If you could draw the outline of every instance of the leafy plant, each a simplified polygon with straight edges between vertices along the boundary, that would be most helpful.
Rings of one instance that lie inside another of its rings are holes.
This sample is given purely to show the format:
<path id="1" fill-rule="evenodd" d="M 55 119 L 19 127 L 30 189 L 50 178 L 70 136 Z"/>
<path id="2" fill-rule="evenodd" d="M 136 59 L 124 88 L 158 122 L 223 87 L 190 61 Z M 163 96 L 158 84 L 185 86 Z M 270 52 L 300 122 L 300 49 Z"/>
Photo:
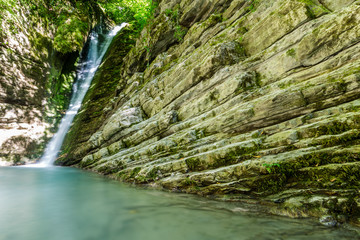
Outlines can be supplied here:
<path id="1" fill-rule="evenodd" d="M 268 173 L 271 173 L 274 169 L 274 167 L 278 167 L 279 169 L 281 167 L 280 164 L 276 163 L 268 164 L 269 163 L 264 163 L 263 165 L 266 169 Z"/>
<path id="2" fill-rule="evenodd" d="M 181 42 L 186 34 L 187 33 L 187 29 L 181 26 L 179 22 L 180 16 L 178 7 L 174 9 L 169 9 L 165 10 L 165 15 L 169 17 L 170 20 L 173 24 L 174 30 L 175 28 L 174 36 L 178 42 Z"/>
<path id="3" fill-rule="evenodd" d="M 101 7 L 103 7 L 106 13 L 114 22 L 118 24 L 126 22 L 134 26 L 134 29 L 140 32 L 149 21 L 152 17 L 156 4 L 151 0 L 108 0 L 110 1 L 102 0 L 97 1 Z"/>
<path id="4" fill-rule="evenodd" d="M 179 25 L 178 24 L 175 28 L 175 31 L 174 36 L 177 40 L 177 41 L 181 42 L 186 34 L 187 33 L 186 29 Z"/>

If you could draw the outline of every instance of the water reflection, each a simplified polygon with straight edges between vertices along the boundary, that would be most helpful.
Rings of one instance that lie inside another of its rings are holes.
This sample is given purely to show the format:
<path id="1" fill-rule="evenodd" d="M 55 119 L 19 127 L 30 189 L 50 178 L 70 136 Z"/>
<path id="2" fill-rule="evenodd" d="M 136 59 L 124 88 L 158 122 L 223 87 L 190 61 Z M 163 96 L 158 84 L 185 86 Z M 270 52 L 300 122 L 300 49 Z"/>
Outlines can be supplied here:
<path id="1" fill-rule="evenodd" d="M 168 239 L 175 240 L 192 239 L 196 240 L 223 239 L 242 239 L 246 240 L 255 239 L 328 239 L 360 239 L 356 232 L 341 228 L 329 229 L 307 220 L 302 221 L 284 218 L 264 216 L 259 214 L 227 211 L 223 208 L 237 208 L 238 206 L 204 200 L 187 195 L 171 194 L 155 191 L 131 188 L 92 174 L 73 169 L 55 167 L 53 168 L 0 168 L 0 240 L 40 240 L 45 239 L 58 240 L 88 240 L 111 239 L 137 240 Z"/>

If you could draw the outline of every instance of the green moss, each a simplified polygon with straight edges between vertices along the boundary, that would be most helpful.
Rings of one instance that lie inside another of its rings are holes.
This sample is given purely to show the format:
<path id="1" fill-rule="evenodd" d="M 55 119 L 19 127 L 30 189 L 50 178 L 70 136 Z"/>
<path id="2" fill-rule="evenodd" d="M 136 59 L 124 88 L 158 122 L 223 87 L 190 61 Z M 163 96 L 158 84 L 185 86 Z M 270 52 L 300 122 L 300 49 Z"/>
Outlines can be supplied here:
<path id="1" fill-rule="evenodd" d="M 189 169 L 189 170 L 194 171 L 198 170 L 200 165 L 200 160 L 198 158 L 194 157 L 190 158 L 189 158 L 185 160 L 186 163 Z"/>
<path id="2" fill-rule="evenodd" d="M 246 0 L 249 1 L 249 6 L 248 4 L 247 10 L 251 12 L 255 12 L 257 8 L 260 4 L 260 0 Z"/>
<path id="3" fill-rule="evenodd" d="M 161 152 L 165 151 L 165 146 L 160 144 L 158 144 L 158 146 L 157 144 L 155 148 L 156 152 L 160 153 L 158 152 Z"/>
<path id="4" fill-rule="evenodd" d="M 193 180 L 188 177 L 184 179 L 183 179 L 180 184 L 180 185 L 184 187 L 195 186 L 197 185 L 196 181 Z"/>
<path id="5" fill-rule="evenodd" d="M 306 8 L 306 15 L 307 15 L 309 19 L 315 19 L 316 17 L 316 16 L 312 10 L 312 8 L 311 7 L 307 5 Z"/>
<path id="6" fill-rule="evenodd" d="M 70 52 L 79 51 L 81 50 L 84 43 L 85 37 L 90 29 L 90 27 L 84 19 L 79 16 L 75 15 L 61 23 L 57 30 L 54 40 L 54 46 L 56 50 L 62 53 L 66 53 Z"/>
<path id="7" fill-rule="evenodd" d="M 354 127 L 347 124 L 349 123 L 337 121 L 334 121 L 327 124 L 316 127 L 318 128 L 310 129 L 308 133 L 309 133 L 311 137 L 318 137 L 324 135 L 334 135 L 339 134 L 350 130 Z"/>
<path id="8" fill-rule="evenodd" d="M 336 84 L 336 88 L 339 90 L 337 91 L 346 92 L 347 87 L 347 83 L 341 78 L 342 79 L 337 79 L 332 77 L 328 77 L 327 80 L 327 81 L 331 83 L 335 83 Z"/>
<path id="9" fill-rule="evenodd" d="M 256 178 L 253 183 L 254 186 L 257 186 L 257 189 L 253 189 L 261 194 L 268 195 L 279 192 L 280 190 L 284 189 L 285 186 L 288 178 L 284 174 L 280 173 L 276 173 L 274 174 L 268 175 Z"/>
<path id="10" fill-rule="evenodd" d="M 360 154 L 346 150 L 338 152 L 335 152 L 330 149 L 316 152 L 312 152 L 290 160 L 279 162 L 266 163 L 262 166 L 266 167 L 267 172 L 266 176 L 258 176 L 248 180 L 248 185 L 257 189 L 254 189 L 266 195 L 277 192 L 283 189 L 287 186 L 296 183 L 296 187 L 338 188 L 343 187 L 353 189 L 359 186 L 360 184 L 357 180 L 359 177 L 360 167 L 357 163 L 360 158 Z"/>
<path id="11" fill-rule="evenodd" d="M 210 16 L 207 21 L 211 26 L 213 26 L 218 23 L 221 22 L 225 21 L 224 20 L 222 14 L 214 14 L 210 15 Z"/>
<path id="12" fill-rule="evenodd" d="M 268 173 L 270 173 L 275 172 L 279 167 L 280 169 L 281 165 L 277 163 L 273 163 L 267 164 L 269 163 L 264 163 L 263 165 L 266 169 Z"/>
<path id="13" fill-rule="evenodd" d="M 149 179 L 147 177 L 140 175 L 135 178 L 135 179 L 137 183 L 142 184 L 147 183 Z"/>
<path id="14" fill-rule="evenodd" d="M 155 69 L 152 73 L 152 74 L 157 75 L 159 75 L 164 72 L 170 69 L 174 64 L 178 63 L 178 58 L 177 58 L 172 61 L 163 66 L 163 67 Z M 138 87 L 138 89 L 142 89 L 145 86 L 148 81 L 146 81 Z"/>
<path id="15" fill-rule="evenodd" d="M 133 178 L 140 172 L 141 168 L 142 167 L 137 167 L 133 169 L 130 174 L 129 178 Z"/>
<path id="16" fill-rule="evenodd" d="M 180 19 L 180 7 L 178 4 L 172 9 L 167 9 L 164 11 L 165 15 L 169 17 L 171 23 L 172 23 L 174 31 L 174 37 L 178 42 L 182 42 L 183 39 L 186 34 L 188 29 L 180 25 L 179 21 Z"/>
<path id="17" fill-rule="evenodd" d="M 208 156 L 206 161 L 202 162 L 199 158 L 195 157 L 189 158 L 185 161 L 191 171 L 200 171 L 206 169 L 213 169 L 241 162 L 252 158 L 256 156 L 256 152 L 262 149 L 264 147 L 259 143 L 254 140 L 253 146 L 245 147 L 241 147 L 239 146 L 228 150 L 225 154 L 221 154 L 221 157 L 216 154 Z"/>
<path id="18" fill-rule="evenodd" d="M 158 175 L 159 168 L 155 167 L 153 168 L 147 173 L 146 177 L 154 181 L 155 180 L 157 179 Z"/>
<path id="19" fill-rule="evenodd" d="M 211 101 L 217 101 L 220 96 L 219 92 L 217 91 L 219 90 L 213 90 L 215 91 L 211 91 L 209 97 Z"/>
<path id="20" fill-rule="evenodd" d="M 235 42 L 239 44 L 236 44 L 235 49 L 236 53 L 240 56 L 242 57 L 239 59 L 243 60 L 246 56 L 246 54 L 245 49 L 241 43 L 237 42 Z"/>
<path id="21" fill-rule="evenodd" d="M 173 155 L 179 152 L 179 147 L 172 147 L 170 148 L 169 148 L 168 152 L 172 155 Z"/>
<path id="22" fill-rule="evenodd" d="M 297 170 L 308 167 L 315 167 L 330 164 L 340 164 L 359 161 L 360 157 L 358 153 L 346 152 L 321 151 L 322 152 L 313 152 L 300 157 L 298 157 L 290 161 L 285 162 L 281 164 L 281 172 L 289 176 L 297 176 L 299 174 Z"/>
<path id="23" fill-rule="evenodd" d="M 174 23 L 178 22 L 180 16 L 179 15 L 179 7 L 178 5 L 173 9 L 167 9 L 164 11 L 165 15 L 169 17 L 171 21 L 176 22 Z"/>
<path id="24" fill-rule="evenodd" d="M 299 180 L 302 181 L 302 184 L 307 186 L 320 188 L 335 189 L 341 188 L 344 189 L 357 189 L 360 185 L 358 180 L 360 176 L 360 166 L 356 164 L 352 163 L 336 165 L 329 165 L 324 167 L 318 168 L 309 168 L 302 171 L 298 175 Z"/>
<path id="25" fill-rule="evenodd" d="M 323 15 L 324 14 L 330 12 L 322 5 L 318 5 L 315 1 L 311 0 L 298 0 L 298 1 L 306 4 L 306 12 L 307 16 L 311 19 L 314 19 Z"/>
<path id="26" fill-rule="evenodd" d="M 247 31 L 248 33 L 248 29 L 246 27 L 242 26 L 243 27 L 239 27 L 237 31 L 238 34 L 242 35 L 246 33 Z"/>
<path id="27" fill-rule="evenodd" d="M 97 171 L 105 175 L 113 174 L 116 173 L 125 168 L 125 167 L 124 163 L 120 161 L 120 162 L 115 163 L 111 163 L 105 164 L 97 169 Z"/>
<path id="28" fill-rule="evenodd" d="M 330 147 L 339 145 L 346 146 L 351 145 L 357 143 L 360 138 L 360 132 L 356 132 L 358 131 L 347 134 L 345 134 L 338 136 L 332 136 L 328 138 L 320 140 L 321 141 L 316 141 L 311 145 L 321 145 L 325 147 Z"/>
<path id="29" fill-rule="evenodd" d="M 295 49 L 291 48 L 293 49 L 289 49 L 286 53 L 287 55 L 291 57 L 295 57 L 296 56 L 296 52 Z"/>
<path id="30" fill-rule="evenodd" d="M 179 25 L 178 25 L 174 27 L 176 28 L 175 29 L 174 36 L 177 41 L 180 42 L 182 41 L 187 32 L 187 28 L 183 27 Z"/>

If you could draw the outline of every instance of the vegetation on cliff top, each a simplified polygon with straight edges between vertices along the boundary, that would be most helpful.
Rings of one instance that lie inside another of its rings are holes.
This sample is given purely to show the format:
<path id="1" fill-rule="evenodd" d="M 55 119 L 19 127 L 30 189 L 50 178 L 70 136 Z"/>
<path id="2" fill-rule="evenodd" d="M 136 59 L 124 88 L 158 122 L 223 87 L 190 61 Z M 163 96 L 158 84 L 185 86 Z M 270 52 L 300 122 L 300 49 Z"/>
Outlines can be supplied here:
<path id="1" fill-rule="evenodd" d="M 6 45 L 6 36 L 9 32 L 17 33 L 21 23 L 16 19 L 20 11 L 30 18 L 35 18 L 42 22 L 49 32 L 54 32 L 54 48 L 61 53 L 67 53 L 81 50 L 92 23 L 99 21 L 93 18 L 102 15 L 118 24 L 123 22 L 127 22 L 133 25 L 133 29 L 137 32 L 141 31 L 151 16 L 154 9 L 154 5 L 151 0 L 69 0 L 65 1 L 55 0 L 41 0 L 37 1 L 29 0 L 0 0 L 0 45 Z M 10 26 L 6 28 L 5 25 Z"/>
<path id="2" fill-rule="evenodd" d="M 152 0 L 112 0 L 108 1 L 104 0 L 100 0 L 99 5 L 104 8 L 106 15 L 110 18 L 117 24 L 119 24 L 123 22 L 127 22 L 133 25 L 135 30 L 141 31 L 148 21 L 152 16 L 156 5 Z"/>

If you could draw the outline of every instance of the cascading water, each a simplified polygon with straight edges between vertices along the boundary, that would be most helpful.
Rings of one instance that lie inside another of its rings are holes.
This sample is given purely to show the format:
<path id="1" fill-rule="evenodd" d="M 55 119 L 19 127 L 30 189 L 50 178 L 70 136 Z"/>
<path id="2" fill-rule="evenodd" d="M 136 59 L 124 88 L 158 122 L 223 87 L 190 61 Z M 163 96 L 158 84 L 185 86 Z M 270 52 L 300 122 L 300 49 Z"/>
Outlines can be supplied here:
<path id="1" fill-rule="evenodd" d="M 43 155 L 40 160 L 40 163 L 35 165 L 45 167 L 52 166 L 57 157 L 64 139 L 69 129 L 74 118 L 78 111 L 81 106 L 82 101 L 89 87 L 94 76 L 96 71 L 101 63 L 104 56 L 111 42 L 114 37 L 122 28 L 126 26 L 126 23 L 121 24 L 123 25 L 117 26 L 113 29 L 107 34 L 103 43 L 99 43 L 99 33 L 93 31 L 90 35 L 89 50 L 84 62 L 81 65 L 80 71 L 78 72 L 78 76 L 73 86 L 73 92 L 69 107 L 65 115 L 62 119 L 57 132 L 48 144 Z"/>

